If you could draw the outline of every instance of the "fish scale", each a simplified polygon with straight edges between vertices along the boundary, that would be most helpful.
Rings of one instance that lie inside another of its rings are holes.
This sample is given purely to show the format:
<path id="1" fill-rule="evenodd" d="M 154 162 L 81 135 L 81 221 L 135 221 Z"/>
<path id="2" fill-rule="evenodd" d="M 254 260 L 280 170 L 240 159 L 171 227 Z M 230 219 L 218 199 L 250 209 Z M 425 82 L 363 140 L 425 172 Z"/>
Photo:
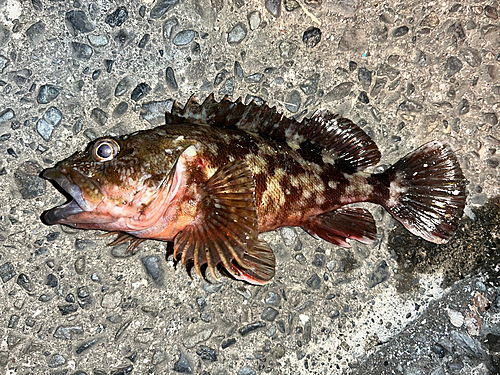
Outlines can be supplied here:
<path id="1" fill-rule="evenodd" d="M 373 140 L 350 120 L 324 110 L 318 110 L 309 118 L 299 121 L 287 118 L 266 105 L 243 104 L 240 99 L 232 103 L 227 97 L 217 102 L 211 94 L 201 105 L 192 96 L 183 108 L 176 102 L 166 117 L 166 125 L 122 136 L 100 138 L 89 144 L 85 151 L 76 153 L 43 173 L 44 177 L 53 181 L 72 197 L 70 202 L 47 211 L 42 217 L 47 224 L 62 224 L 82 229 L 100 229 L 119 234 L 113 245 L 130 241 L 131 252 L 142 240 L 151 239 L 173 242 L 174 255 L 185 267 L 192 262 L 197 273 L 203 275 L 205 266 L 213 278 L 218 278 L 216 267 L 237 279 L 256 284 L 265 284 L 275 275 L 275 256 L 269 245 L 258 237 L 260 233 L 284 226 L 300 226 L 312 235 L 347 248 L 353 239 L 368 244 L 376 238 L 375 221 L 368 210 L 350 205 L 359 202 L 370 202 L 382 205 L 413 234 L 435 243 L 446 243 L 457 228 L 465 203 L 465 179 L 451 147 L 444 141 L 432 141 L 413 151 L 381 174 L 364 173 L 365 168 L 378 164 L 381 155 Z"/>

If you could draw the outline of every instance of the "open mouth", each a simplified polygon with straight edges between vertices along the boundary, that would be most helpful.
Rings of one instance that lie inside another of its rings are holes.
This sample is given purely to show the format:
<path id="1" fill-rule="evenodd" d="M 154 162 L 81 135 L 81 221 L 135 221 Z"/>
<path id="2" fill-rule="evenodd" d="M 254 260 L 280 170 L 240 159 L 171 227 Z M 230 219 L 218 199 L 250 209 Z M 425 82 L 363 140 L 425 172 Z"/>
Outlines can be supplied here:
<path id="1" fill-rule="evenodd" d="M 48 180 L 55 182 L 65 193 L 71 197 L 71 200 L 67 203 L 49 210 L 44 213 L 42 217 L 45 222 L 49 225 L 61 223 L 65 223 L 65 220 L 70 216 L 86 211 L 91 211 L 91 209 L 83 197 L 81 189 L 76 184 L 71 181 L 69 177 L 58 170 L 54 168 L 49 168 L 42 173 L 42 177 Z"/>

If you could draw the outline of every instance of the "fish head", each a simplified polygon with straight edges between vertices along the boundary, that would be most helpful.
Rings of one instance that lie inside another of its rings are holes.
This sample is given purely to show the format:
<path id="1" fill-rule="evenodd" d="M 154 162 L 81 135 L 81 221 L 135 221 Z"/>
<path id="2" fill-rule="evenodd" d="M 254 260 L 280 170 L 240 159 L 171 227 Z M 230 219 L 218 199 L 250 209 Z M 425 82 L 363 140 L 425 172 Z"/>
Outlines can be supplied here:
<path id="1" fill-rule="evenodd" d="M 90 143 L 84 151 L 78 152 L 42 172 L 42 177 L 52 181 L 62 189 L 69 199 L 67 203 L 46 211 L 41 218 L 48 224 L 62 224 L 83 229 L 97 229 L 113 231 L 132 232 L 152 223 L 145 223 L 145 213 L 153 210 L 153 206 L 158 206 L 160 200 L 163 207 L 174 198 L 181 183 L 182 173 L 177 173 L 182 166 L 179 159 L 183 151 L 189 146 L 182 137 L 173 138 L 165 136 L 159 128 L 124 136 L 100 138 Z M 161 207 L 154 207 L 155 215 L 148 214 L 148 217 L 157 216 Z"/>

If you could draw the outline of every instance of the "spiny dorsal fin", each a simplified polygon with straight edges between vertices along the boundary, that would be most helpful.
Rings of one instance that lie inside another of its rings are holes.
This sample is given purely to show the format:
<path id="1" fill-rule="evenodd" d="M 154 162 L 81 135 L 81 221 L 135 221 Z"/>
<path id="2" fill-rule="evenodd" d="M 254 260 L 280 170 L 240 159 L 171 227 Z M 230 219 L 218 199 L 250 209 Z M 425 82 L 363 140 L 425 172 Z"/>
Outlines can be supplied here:
<path id="1" fill-rule="evenodd" d="M 338 164 L 349 170 L 356 171 L 363 170 L 369 166 L 377 164 L 380 159 L 380 153 L 375 143 L 365 132 L 350 120 L 324 110 L 317 110 L 311 118 L 305 119 L 300 122 L 286 117 L 277 111 L 275 107 L 270 108 L 267 104 L 259 105 L 254 102 L 245 105 L 240 98 L 233 102 L 226 96 L 218 103 L 211 93 L 200 106 L 193 95 L 183 108 L 175 101 L 170 113 L 166 113 L 166 124 L 188 123 L 241 130 L 255 133 L 278 141 L 291 143 L 300 147 L 303 144 L 311 144 L 319 146 L 332 155 Z"/>

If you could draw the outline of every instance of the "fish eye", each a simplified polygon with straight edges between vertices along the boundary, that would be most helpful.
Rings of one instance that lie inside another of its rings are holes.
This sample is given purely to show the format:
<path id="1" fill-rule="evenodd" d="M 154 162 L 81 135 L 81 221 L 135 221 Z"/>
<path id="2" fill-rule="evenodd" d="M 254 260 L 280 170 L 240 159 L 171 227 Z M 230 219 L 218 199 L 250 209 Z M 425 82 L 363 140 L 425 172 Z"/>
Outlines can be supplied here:
<path id="1" fill-rule="evenodd" d="M 119 152 L 120 150 L 119 144 L 113 139 L 103 139 L 95 144 L 93 150 L 93 155 L 95 159 L 100 162 L 112 160 Z"/>

